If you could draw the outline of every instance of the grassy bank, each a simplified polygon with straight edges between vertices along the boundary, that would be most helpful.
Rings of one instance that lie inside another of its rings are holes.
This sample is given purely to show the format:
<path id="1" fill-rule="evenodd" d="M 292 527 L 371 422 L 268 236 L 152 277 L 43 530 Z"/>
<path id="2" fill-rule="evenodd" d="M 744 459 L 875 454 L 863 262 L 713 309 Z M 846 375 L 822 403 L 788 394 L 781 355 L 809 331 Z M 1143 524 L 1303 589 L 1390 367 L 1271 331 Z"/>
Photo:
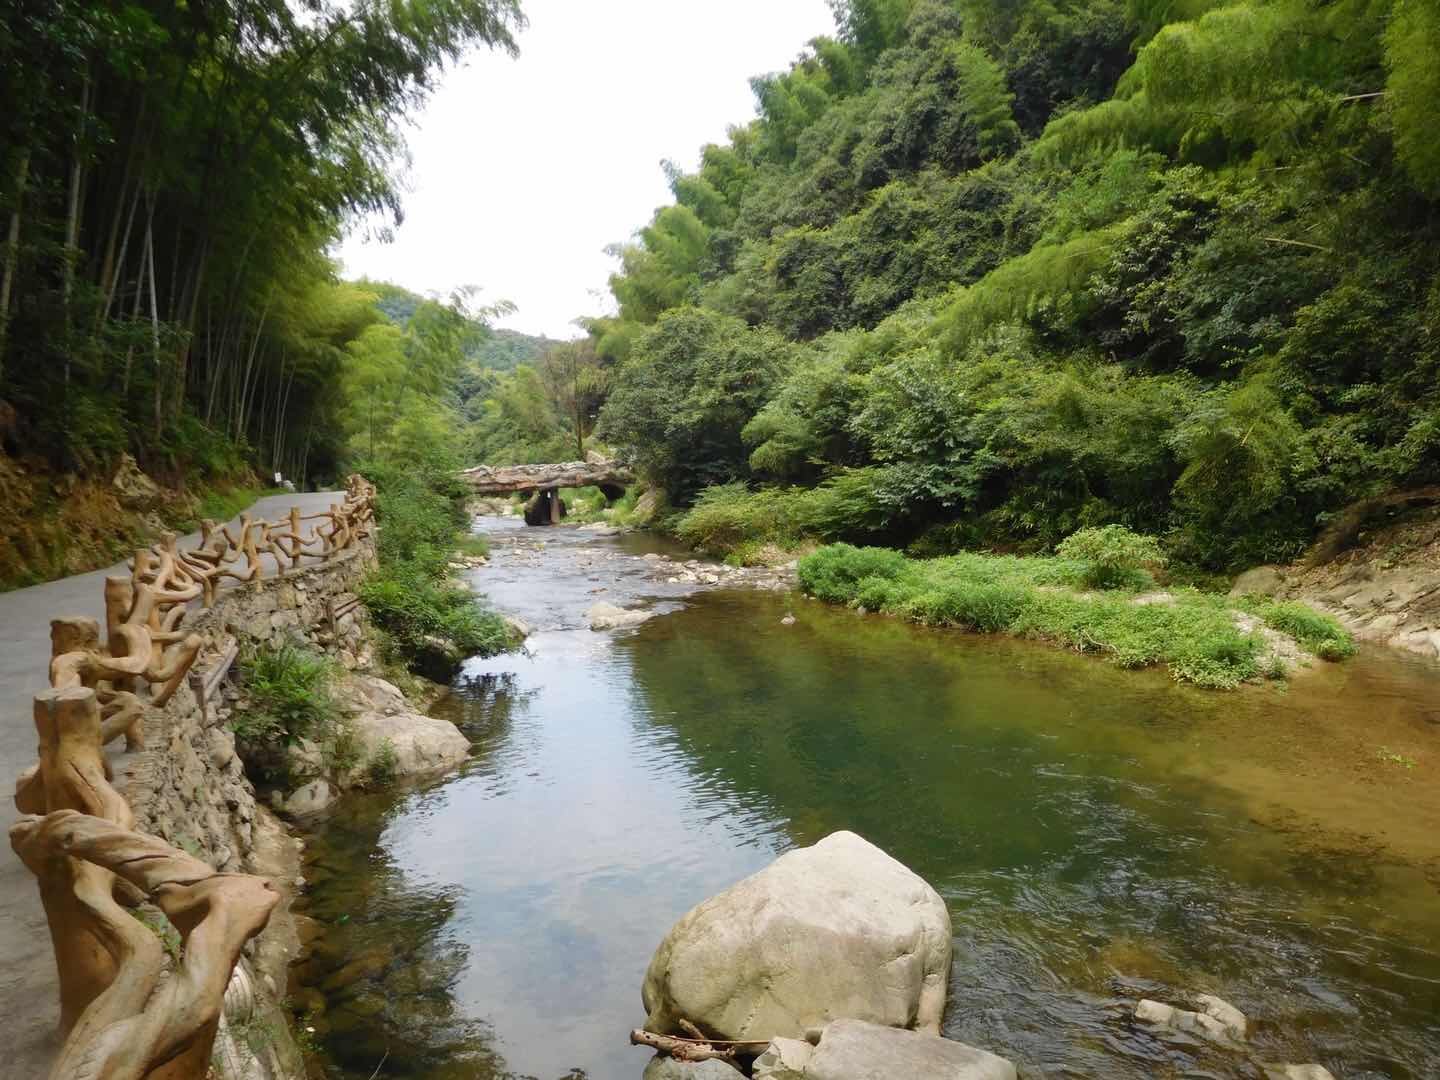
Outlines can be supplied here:
<path id="1" fill-rule="evenodd" d="M 1336 621 L 1301 605 L 1250 599 L 1237 602 L 1188 588 L 1141 596 L 1153 583 L 1143 569 L 1130 565 L 1120 574 L 1091 558 L 1002 556 L 968 553 L 933 559 L 911 559 L 894 550 L 837 544 L 822 548 L 799 561 L 801 587 L 820 599 L 901 617 L 927 625 L 954 627 L 981 633 L 1006 633 L 1054 642 L 1081 651 L 1105 655 L 1125 668 L 1165 665 L 1176 679 L 1211 688 L 1232 688 L 1251 678 L 1283 675 L 1279 661 L 1266 662 L 1263 636 L 1237 626 L 1237 614 L 1253 615 L 1271 629 L 1294 638 L 1308 653 L 1337 660 L 1354 652 L 1353 639 Z"/>

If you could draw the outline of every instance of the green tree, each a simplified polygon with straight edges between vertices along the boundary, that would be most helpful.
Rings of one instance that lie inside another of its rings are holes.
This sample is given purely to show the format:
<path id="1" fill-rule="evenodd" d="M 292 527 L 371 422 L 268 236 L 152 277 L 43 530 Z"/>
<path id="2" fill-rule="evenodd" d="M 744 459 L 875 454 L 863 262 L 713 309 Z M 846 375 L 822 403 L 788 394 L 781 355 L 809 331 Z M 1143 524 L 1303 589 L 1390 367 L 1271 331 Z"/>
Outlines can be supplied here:
<path id="1" fill-rule="evenodd" d="M 744 426 L 767 401 L 779 372 L 787 366 L 793 351 L 774 331 L 749 329 L 737 319 L 690 307 L 668 312 L 637 339 L 632 355 L 621 369 L 601 416 L 601 436 L 618 445 L 643 473 L 682 498 L 709 484 L 725 482 L 748 474 L 748 454 L 740 433 Z"/>
<path id="2" fill-rule="evenodd" d="M 553 346 L 540 357 L 538 371 L 551 405 L 567 427 L 577 459 L 584 459 L 585 441 L 593 431 L 609 382 L 609 373 L 600 361 L 593 340 L 585 338 Z"/>

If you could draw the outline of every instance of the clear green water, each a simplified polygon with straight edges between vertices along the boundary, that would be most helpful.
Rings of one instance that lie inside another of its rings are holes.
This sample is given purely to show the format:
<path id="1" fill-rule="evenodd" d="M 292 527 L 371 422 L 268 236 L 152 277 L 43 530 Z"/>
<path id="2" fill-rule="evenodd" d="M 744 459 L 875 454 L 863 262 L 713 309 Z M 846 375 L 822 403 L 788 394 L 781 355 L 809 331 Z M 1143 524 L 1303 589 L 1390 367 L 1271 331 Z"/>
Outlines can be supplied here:
<path id="1" fill-rule="evenodd" d="M 294 981 L 295 1001 L 323 1007 L 313 1021 L 329 1075 L 402 1077 L 638 1078 L 647 1056 L 625 1040 L 643 1018 L 638 989 L 648 957 L 674 918 L 783 851 L 844 827 L 861 833 L 925 876 L 949 902 L 956 934 L 946 1034 L 1011 1057 L 1026 1077 L 1257 1077 L 1256 1061 L 1322 1061 L 1341 1078 L 1440 1076 L 1440 860 L 1425 868 L 1434 773 L 1400 771 L 1356 792 L 1332 782 L 1343 770 L 1308 744 L 1329 739 L 1342 759 L 1357 751 L 1330 733 L 1373 722 L 1384 739 L 1434 747 L 1434 674 L 1378 655 L 1314 675 L 1310 685 L 1218 696 L 1037 646 L 918 629 L 781 595 L 731 592 L 679 597 L 680 588 L 649 580 L 634 544 L 555 529 L 540 552 L 508 523 L 485 523 L 501 539 L 524 543 L 478 578 L 499 604 L 539 625 L 527 655 L 472 663 L 444 708 L 476 742 L 468 768 L 428 787 L 350 799 L 310 839 L 305 908 L 325 929 Z M 1156 1034 L 1129 1018 L 1135 999 L 1189 989 L 1216 991 L 1250 1014 L 1255 1033 L 1247 1056 Z M 1373 839 L 1265 809 L 1289 801 L 1323 814 L 1354 800 L 1356 825 L 1375 803 L 1414 807 L 1385 853 Z M 592 634 L 578 614 L 595 600 L 660 595 L 676 610 L 621 635 Z"/>

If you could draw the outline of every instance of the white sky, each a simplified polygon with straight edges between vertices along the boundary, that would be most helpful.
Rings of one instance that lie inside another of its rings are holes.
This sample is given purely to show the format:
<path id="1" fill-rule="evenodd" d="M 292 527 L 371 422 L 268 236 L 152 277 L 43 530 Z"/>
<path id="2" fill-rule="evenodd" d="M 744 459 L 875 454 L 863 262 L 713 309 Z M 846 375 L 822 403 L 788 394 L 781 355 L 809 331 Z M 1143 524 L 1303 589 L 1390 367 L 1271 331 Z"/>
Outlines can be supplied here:
<path id="1" fill-rule="evenodd" d="M 567 339 L 578 335 L 570 320 L 613 309 L 606 282 L 616 264 L 602 250 L 647 223 L 656 207 L 673 201 L 659 163 L 666 158 L 693 170 L 705 142 L 724 142 L 726 129 L 755 115 L 748 77 L 785 68 L 814 36 L 834 31 L 826 0 L 521 0 L 531 25 L 518 39 L 521 56 L 479 52 L 448 76 L 407 136 L 413 163 L 403 225 L 390 245 L 364 240 L 360 229 L 338 249 L 346 276 L 388 280 L 425 294 L 471 283 L 483 289 L 479 301 L 512 300 L 519 310 L 498 325 Z"/>

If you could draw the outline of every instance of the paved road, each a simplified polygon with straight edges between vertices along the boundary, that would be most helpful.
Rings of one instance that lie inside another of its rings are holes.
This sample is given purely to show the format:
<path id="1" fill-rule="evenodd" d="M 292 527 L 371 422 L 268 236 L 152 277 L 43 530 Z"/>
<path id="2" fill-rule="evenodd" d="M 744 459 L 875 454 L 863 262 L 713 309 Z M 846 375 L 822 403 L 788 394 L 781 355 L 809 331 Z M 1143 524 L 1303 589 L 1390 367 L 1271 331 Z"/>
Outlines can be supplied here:
<path id="1" fill-rule="evenodd" d="M 32 715 L 33 695 L 48 686 L 47 669 L 50 654 L 49 621 L 61 615 L 88 615 L 104 622 L 103 583 L 105 576 L 126 572 L 121 565 L 0 595 L 0 825 L 6 834 L 17 816 L 12 797 L 16 777 L 36 760 L 36 739 Z M 0 1074 L 16 1077 L 44 1077 L 57 1047 L 58 990 L 49 938 L 34 879 L 11 850 L 7 839 L 0 835 L 0 1016 L 7 1022 L 8 1034 Z M 296 504 L 304 514 L 318 513 L 344 498 L 343 492 L 274 495 L 259 500 L 250 510 L 257 517 L 280 519 Z M 182 539 L 182 547 L 198 546 L 198 533 Z"/>

